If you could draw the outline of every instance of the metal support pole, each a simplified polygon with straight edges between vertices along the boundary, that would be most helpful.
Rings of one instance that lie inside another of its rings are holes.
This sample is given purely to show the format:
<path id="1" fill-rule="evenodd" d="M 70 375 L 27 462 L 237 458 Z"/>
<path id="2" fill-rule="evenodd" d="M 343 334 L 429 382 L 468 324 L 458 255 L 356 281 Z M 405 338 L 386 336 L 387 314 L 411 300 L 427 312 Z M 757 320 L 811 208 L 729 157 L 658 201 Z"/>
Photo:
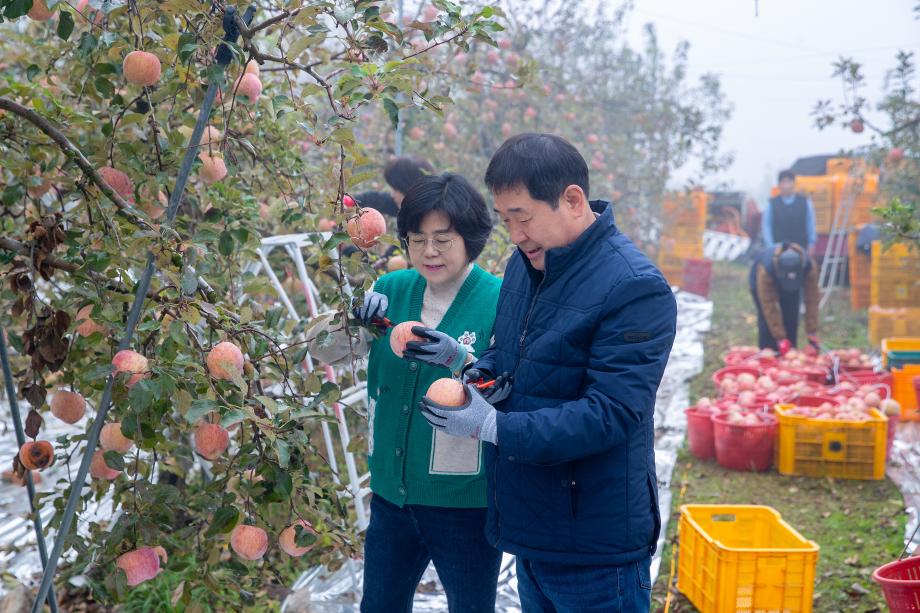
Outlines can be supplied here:
<path id="1" fill-rule="evenodd" d="M 405 114 L 397 106 L 397 122 L 394 140 L 394 154 L 400 157 L 403 153 L 404 127 L 403 119 Z M 403 0 L 398 0 L 397 5 L 397 17 L 398 27 L 403 28 L 404 4 Z M 402 94 L 400 94 L 398 98 L 402 99 Z"/>
<path id="2" fill-rule="evenodd" d="M 20 448 L 26 443 L 25 435 L 19 410 L 4 334 L 0 329 L 0 358 L 10 410 L 14 425 L 17 443 Z M 35 492 L 34 484 L 32 480 L 31 471 L 27 469 L 25 473 L 25 481 L 28 494 L 30 508 L 33 520 L 40 557 L 43 569 L 47 567 L 48 557 L 41 517 L 34 504 Z M 48 591 L 47 601 L 52 613 L 57 613 L 56 598 L 52 589 Z"/>
<path id="3" fill-rule="evenodd" d="M 43 602 L 51 589 L 53 578 L 69 532 L 92 459 L 110 404 L 115 377 L 109 374 L 102 398 L 88 435 L 86 450 L 73 483 L 49 560 L 44 570 L 38 594 L 32 608 L 32 613 L 39 613 Z M 217 89 L 217 84 L 213 79 L 209 84 L 189 145 L 179 171 L 166 214 L 166 224 L 172 225 L 196 154 L 196 149 L 207 122 Z M 118 350 L 126 349 L 131 343 L 155 269 L 155 255 L 149 251 L 145 269 L 138 284 L 123 338 L 118 345 Z M 223 17 L 224 41 L 234 43 L 240 34 L 235 22 L 236 7 L 227 6 Z M 216 62 L 222 69 L 228 65 L 232 57 L 231 51 L 227 45 L 221 44 L 217 52 Z M 255 7 L 251 6 L 246 11 L 243 19 L 248 25 L 254 15 Z"/>

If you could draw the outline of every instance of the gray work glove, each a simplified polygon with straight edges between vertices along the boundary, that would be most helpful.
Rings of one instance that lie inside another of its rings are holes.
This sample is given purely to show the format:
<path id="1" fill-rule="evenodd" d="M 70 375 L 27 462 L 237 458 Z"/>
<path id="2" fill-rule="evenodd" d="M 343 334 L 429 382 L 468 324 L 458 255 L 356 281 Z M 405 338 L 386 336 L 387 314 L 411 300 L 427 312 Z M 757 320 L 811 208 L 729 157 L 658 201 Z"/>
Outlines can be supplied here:
<path id="1" fill-rule="evenodd" d="M 420 401 L 421 412 L 432 427 L 444 431 L 450 435 L 463 438 L 473 438 L 497 444 L 497 434 L 496 411 L 492 405 L 483 397 L 475 386 L 468 384 L 464 386 L 466 391 L 466 401 L 463 405 L 454 407 L 442 405 L 433 401 L 426 396 Z"/>
<path id="2" fill-rule="evenodd" d="M 387 296 L 381 293 L 372 291 L 365 292 L 362 305 L 353 307 L 353 313 L 365 326 L 378 325 L 380 320 L 385 317 L 388 306 L 388 300 Z"/>
<path id="3" fill-rule="evenodd" d="M 416 359 L 433 365 L 446 367 L 452 372 L 459 372 L 466 362 L 467 352 L 465 347 L 445 333 L 422 326 L 412 326 L 412 333 L 427 340 L 424 341 L 411 341 L 407 343 L 403 354 L 406 359 Z"/>

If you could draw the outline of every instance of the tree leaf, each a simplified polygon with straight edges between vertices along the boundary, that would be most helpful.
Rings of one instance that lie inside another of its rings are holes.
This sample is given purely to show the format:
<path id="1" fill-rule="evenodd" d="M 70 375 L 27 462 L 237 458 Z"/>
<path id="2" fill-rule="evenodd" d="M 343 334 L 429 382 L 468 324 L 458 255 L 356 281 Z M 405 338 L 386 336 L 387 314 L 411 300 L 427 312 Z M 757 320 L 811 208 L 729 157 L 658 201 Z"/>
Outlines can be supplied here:
<path id="1" fill-rule="evenodd" d="M 212 521 L 205 534 L 207 538 L 222 533 L 228 533 L 234 528 L 238 521 L 239 517 L 239 511 L 233 507 L 221 507 L 215 513 Z"/>
<path id="2" fill-rule="evenodd" d="M 385 98 L 383 101 L 383 105 L 386 112 L 389 118 L 394 129 L 398 128 L 399 120 L 399 108 L 393 100 L 389 98 Z"/>
<path id="3" fill-rule="evenodd" d="M 110 98 L 114 95 L 115 89 L 111 82 L 103 76 L 97 76 L 94 81 L 94 85 L 97 91 L 105 98 Z"/>
<path id="4" fill-rule="evenodd" d="M 231 409 L 221 417 L 220 424 L 222 427 L 227 428 L 232 425 L 238 423 L 252 416 L 250 414 L 240 409 Z"/>
<path id="5" fill-rule="evenodd" d="M 314 544 L 318 540 L 318 536 L 312 531 L 303 526 L 298 523 L 295 527 L 295 544 L 299 547 L 308 547 Z"/>
<path id="6" fill-rule="evenodd" d="M 339 245 L 350 240 L 350 236 L 344 232 L 339 232 L 333 234 L 329 240 L 323 245 L 323 250 L 325 251 L 333 249 Z"/>
<path id="7" fill-rule="evenodd" d="M 189 267 L 183 272 L 181 282 L 181 290 L 184 295 L 188 295 L 193 293 L 197 289 L 198 285 L 197 275 L 195 270 Z"/>
<path id="8" fill-rule="evenodd" d="M 68 40 L 72 33 L 75 25 L 72 15 L 69 11 L 59 11 L 59 18 L 57 28 L 57 33 L 58 37 L 64 40 Z"/>
<path id="9" fill-rule="evenodd" d="M 232 235 L 230 232 L 225 230 L 220 234 L 218 247 L 220 254 L 226 257 L 230 256 L 233 252 L 235 243 Z"/>
<path id="10" fill-rule="evenodd" d="M 287 52 L 287 60 L 296 61 L 298 57 L 311 43 L 311 36 L 301 36 L 293 41 L 289 46 Z"/>
<path id="11" fill-rule="evenodd" d="M 114 470 L 124 471 L 125 467 L 124 458 L 119 452 L 113 450 L 109 450 L 104 452 L 103 456 L 105 465 Z"/>
<path id="12" fill-rule="evenodd" d="M 288 467 L 290 459 L 290 450 L 287 442 L 282 439 L 276 439 L 275 445 L 278 458 L 279 466 L 284 469 Z"/>
<path id="13" fill-rule="evenodd" d="M 190 423 L 196 423 L 206 414 L 217 409 L 217 405 L 216 401 L 206 398 L 198 398 L 193 401 L 185 416 L 186 420 Z"/>
<path id="14" fill-rule="evenodd" d="M 28 0 L 13 0 L 5 7 L 4 16 L 9 19 L 15 19 L 24 15 L 29 11 L 33 3 Z M 26 4 L 28 1 L 28 7 Z"/>

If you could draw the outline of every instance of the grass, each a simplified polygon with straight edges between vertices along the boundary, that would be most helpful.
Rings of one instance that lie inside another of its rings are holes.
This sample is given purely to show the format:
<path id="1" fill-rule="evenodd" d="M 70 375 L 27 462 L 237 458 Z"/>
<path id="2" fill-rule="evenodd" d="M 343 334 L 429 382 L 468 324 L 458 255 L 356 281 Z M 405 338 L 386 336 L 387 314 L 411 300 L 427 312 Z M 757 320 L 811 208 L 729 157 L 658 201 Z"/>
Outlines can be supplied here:
<path id="1" fill-rule="evenodd" d="M 673 478 L 674 499 L 660 573 L 653 591 L 652 610 L 663 611 L 669 590 L 671 594 L 669 612 L 687 612 L 697 610 L 676 588 L 676 569 L 672 585 L 668 583 L 677 537 L 680 503 L 765 504 L 773 507 L 803 536 L 816 542 L 821 548 L 816 572 L 814 611 L 886 611 L 882 592 L 871 579 L 871 573 L 877 567 L 896 558 L 901 551 L 905 518 L 903 499 L 892 481 L 854 481 L 782 476 L 775 472 L 759 474 L 736 472 L 724 469 L 714 462 L 701 462 L 684 450 L 679 455 Z M 691 399 L 712 395 L 711 373 L 722 366 L 721 354 L 733 345 L 756 344 L 757 324 L 747 285 L 747 268 L 735 264 L 715 263 L 711 298 L 714 303 L 713 326 L 705 341 L 704 371 L 690 382 Z M 850 313 L 846 292 L 838 292 L 822 313 L 821 339 L 830 348 L 853 346 L 868 349 L 865 312 Z"/>

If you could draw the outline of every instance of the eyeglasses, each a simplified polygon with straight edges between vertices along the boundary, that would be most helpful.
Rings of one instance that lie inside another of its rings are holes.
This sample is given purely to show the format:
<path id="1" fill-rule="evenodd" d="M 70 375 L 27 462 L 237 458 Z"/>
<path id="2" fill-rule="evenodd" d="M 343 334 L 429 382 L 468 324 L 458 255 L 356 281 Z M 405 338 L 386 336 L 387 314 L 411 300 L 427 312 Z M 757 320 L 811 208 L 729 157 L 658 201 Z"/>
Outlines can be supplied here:
<path id="1" fill-rule="evenodd" d="M 433 244 L 433 248 L 439 253 L 443 253 L 449 251 L 452 247 L 456 239 L 444 237 L 434 237 L 430 239 L 421 235 L 408 235 L 403 241 L 411 251 L 420 252 L 424 250 L 430 240 Z"/>

